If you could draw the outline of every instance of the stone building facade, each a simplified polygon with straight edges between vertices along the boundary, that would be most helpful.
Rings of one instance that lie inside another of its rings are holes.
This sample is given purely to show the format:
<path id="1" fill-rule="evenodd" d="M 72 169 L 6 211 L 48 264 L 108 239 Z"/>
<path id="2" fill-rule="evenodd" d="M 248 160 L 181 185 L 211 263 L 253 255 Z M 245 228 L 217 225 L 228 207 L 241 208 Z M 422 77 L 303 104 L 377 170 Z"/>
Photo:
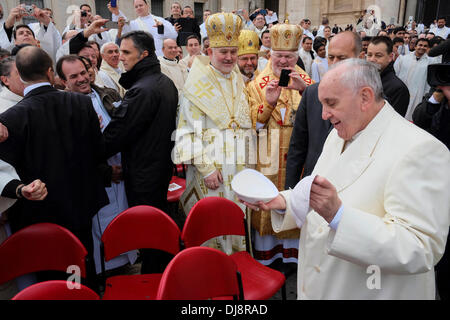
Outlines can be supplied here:
<path id="1" fill-rule="evenodd" d="M 336 24 L 344 28 L 347 24 L 355 24 L 362 11 L 370 6 L 377 6 L 382 20 L 386 23 L 402 24 L 407 22 L 409 16 L 416 16 L 417 0 L 179 0 L 182 6 L 189 5 L 194 9 L 196 17 L 201 21 L 202 11 L 209 8 L 212 12 L 225 11 L 230 11 L 238 9 L 266 8 L 276 11 L 280 20 L 288 19 L 290 23 L 299 23 L 301 19 L 307 17 L 312 21 L 312 26 L 319 27 L 322 17 L 328 17 L 331 25 Z M 0 0 L 6 12 L 20 3 L 34 3 L 40 7 L 48 7 L 53 9 L 55 22 L 60 30 L 64 29 L 69 14 L 65 10 L 71 5 L 79 5 L 85 3 L 89 4 L 93 10 L 104 17 L 109 17 L 109 12 L 106 7 L 109 0 Z M 153 14 L 165 17 L 170 16 L 170 5 L 174 2 L 169 0 L 146 0 L 150 5 Z M 119 0 L 119 8 L 131 19 L 135 18 L 133 0 Z"/>

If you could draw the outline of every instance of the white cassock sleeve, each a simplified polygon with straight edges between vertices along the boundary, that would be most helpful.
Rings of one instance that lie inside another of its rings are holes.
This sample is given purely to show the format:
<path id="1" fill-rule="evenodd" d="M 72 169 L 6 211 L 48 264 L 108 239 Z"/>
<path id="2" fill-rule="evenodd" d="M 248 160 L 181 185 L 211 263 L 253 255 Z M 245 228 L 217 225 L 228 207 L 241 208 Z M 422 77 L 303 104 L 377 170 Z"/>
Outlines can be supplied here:
<path id="1" fill-rule="evenodd" d="M 0 194 L 2 193 L 4 188 L 11 180 L 15 180 L 19 178 L 15 170 L 11 165 L 4 161 L 0 160 Z M 3 197 L 0 196 L 0 214 L 6 210 L 10 207 L 15 203 L 16 199 L 12 199 Z"/>
<path id="2" fill-rule="evenodd" d="M 62 44 L 62 39 L 60 33 L 52 22 L 48 25 L 47 30 L 40 24 L 37 34 L 36 32 L 36 38 L 40 43 L 40 47 L 48 53 L 53 60 L 56 65 L 56 54 L 58 50 Z"/>
<path id="3" fill-rule="evenodd" d="M 328 246 L 329 254 L 353 263 L 364 266 L 376 265 L 387 272 L 397 274 L 415 274 L 428 272 L 437 264 L 444 252 L 449 229 L 450 213 L 450 199 L 447 194 L 450 189 L 450 154 L 442 143 L 428 140 L 423 143 L 416 145 L 406 156 L 399 160 L 386 182 L 384 189 L 384 200 L 383 205 L 386 212 L 384 216 L 380 217 L 358 209 L 345 206 L 337 230 L 331 230 L 328 237 Z"/>

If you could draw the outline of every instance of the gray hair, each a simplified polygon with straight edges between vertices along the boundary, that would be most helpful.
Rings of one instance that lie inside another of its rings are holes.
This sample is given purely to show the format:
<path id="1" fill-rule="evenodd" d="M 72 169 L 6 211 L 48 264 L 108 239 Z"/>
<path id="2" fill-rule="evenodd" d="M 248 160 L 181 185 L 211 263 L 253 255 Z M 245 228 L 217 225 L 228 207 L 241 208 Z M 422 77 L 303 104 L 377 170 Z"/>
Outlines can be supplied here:
<path id="1" fill-rule="evenodd" d="M 369 87 L 373 90 L 376 101 L 380 101 L 384 99 L 382 82 L 381 81 L 379 69 L 381 68 L 378 65 L 363 59 L 351 58 L 339 62 L 330 66 L 330 71 L 341 66 L 344 66 L 346 70 L 340 74 L 340 79 L 341 83 L 345 83 L 349 85 L 355 94 L 364 87 Z"/>
<path id="2" fill-rule="evenodd" d="M 15 62 L 15 57 L 13 56 L 9 57 L 8 57 L 0 61 L 0 76 L 6 76 L 6 77 L 10 75 L 12 67 Z M 4 86 L 6 85 L 1 81 L 1 85 Z"/>
<path id="3" fill-rule="evenodd" d="M 102 45 L 100 50 L 100 54 L 104 54 L 104 50 L 105 51 L 107 46 L 112 45 L 113 45 L 118 48 L 120 47 L 114 42 L 108 42 Z"/>

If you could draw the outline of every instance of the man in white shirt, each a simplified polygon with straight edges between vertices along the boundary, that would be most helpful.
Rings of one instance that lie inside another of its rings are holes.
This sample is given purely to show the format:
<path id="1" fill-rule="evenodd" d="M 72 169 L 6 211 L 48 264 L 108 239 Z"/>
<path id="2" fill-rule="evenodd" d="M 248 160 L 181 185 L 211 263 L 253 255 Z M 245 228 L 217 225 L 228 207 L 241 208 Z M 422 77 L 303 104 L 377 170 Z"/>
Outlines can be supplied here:
<path id="1" fill-rule="evenodd" d="M 177 89 L 180 97 L 181 92 L 182 92 L 187 75 L 187 71 L 176 58 L 178 54 L 178 47 L 176 41 L 172 39 L 166 39 L 163 43 L 163 56 L 158 57 L 161 67 L 161 72 L 171 79 L 175 85 Z"/>
<path id="2" fill-rule="evenodd" d="M 4 18 L 4 13 L 2 4 L 0 2 L 0 29 L 3 28 Z"/>
<path id="3" fill-rule="evenodd" d="M 205 10 L 203 13 L 203 22 L 200 26 L 200 31 L 202 39 L 206 37 L 207 37 L 207 30 L 206 32 L 205 22 L 209 15 L 211 15 L 211 11 L 209 10 Z"/>
<path id="4" fill-rule="evenodd" d="M 9 57 L 0 61 L 0 81 L 3 88 L 0 94 L 0 113 L 4 112 L 12 106 L 19 102 L 23 98 L 24 84 L 21 80 L 15 63 L 15 57 Z"/>
<path id="5" fill-rule="evenodd" d="M 56 60 L 56 53 L 61 45 L 61 38 L 56 28 L 48 15 L 45 11 L 34 6 L 34 11 L 33 16 L 40 22 L 27 25 L 18 25 L 15 29 L 14 27 L 15 23 L 24 17 L 29 15 L 21 4 L 20 6 L 13 8 L 0 29 L 0 47 L 11 51 L 14 47 L 25 43 L 40 47 L 47 52 L 54 61 Z"/>
<path id="6" fill-rule="evenodd" d="M 407 55 L 398 57 L 394 64 L 395 74 L 407 85 L 410 95 L 410 100 L 405 117 L 408 120 L 412 121 L 412 115 L 417 105 L 421 103 L 424 95 L 428 92 L 430 88 L 427 82 L 427 66 L 435 61 L 431 57 L 430 59 L 426 53 L 429 47 L 429 40 L 425 39 L 419 39 L 416 44 L 415 51 Z"/>
<path id="7" fill-rule="evenodd" d="M 262 34 L 260 38 L 261 38 L 262 46 L 261 44 L 260 50 L 261 54 L 259 55 L 258 62 L 258 70 L 263 71 L 266 66 L 270 57 L 271 43 L 270 30 L 265 30 Z"/>
<path id="8" fill-rule="evenodd" d="M 435 36 L 439 36 L 446 40 L 450 32 L 450 28 L 446 27 L 446 18 L 444 17 L 440 17 L 437 22 L 437 26 L 434 28 L 429 30 L 434 33 Z"/>
<path id="9" fill-rule="evenodd" d="M 268 29 L 266 25 L 266 22 L 265 17 L 262 13 L 258 13 L 254 18 L 252 21 L 252 24 L 245 28 L 246 29 L 253 31 L 255 31 L 258 35 L 260 39 L 261 37 L 263 32 Z"/>
<path id="10" fill-rule="evenodd" d="M 324 30 L 326 26 L 329 26 L 329 22 L 328 18 L 324 17 L 322 20 L 322 22 L 321 26 L 320 26 L 316 36 L 319 36 L 324 37 Z"/>
<path id="11" fill-rule="evenodd" d="M 303 29 L 304 31 L 304 35 L 305 35 L 309 37 L 314 41 L 314 37 L 315 38 L 311 31 L 309 29 L 311 25 L 311 20 L 310 20 L 306 18 L 301 20 L 300 25 Z"/>
<path id="12" fill-rule="evenodd" d="M 179 64 L 184 71 L 184 72 L 188 72 L 190 69 L 192 65 L 193 61 L 196 56 L 201 55 L 201 50 L 200 39 L 195 35 L 191 35 L 186 38 L 186 51 L 189 53 L 179 61 Z"/>
<path id="13" fill-rule="evenodd" d="M 99 76 L 103 78 L 106 86 L 114 89 L 119 92 L 120 96 L 123 98 L 125 94 L 126 90 L 121 86 L 119 82 L 121 75 L 124 71 L 123 64 L 119 60 L 120 53 L 119 48 L 117 44 L 113 42 L 109 42 L 102 46 L 100 52 L 102 57 L 102 61 L 99 72 Z M 109 83 L 107 79 L 109 78 L 110 82 Z"/>
<path id="14" fill-rule="evenodd" d="M 311 68 L 311 77 L 316 83 L 320 82 L 322 78 L 328 70 L 328 60 L 326 56 L 326 48 L 324 42 L 320 42 L 316 41 L 314 45 L 314 50 L 317 54 L 317 56 L 312 63 Z"/>
<path id="15" fill-rule="evenodd" d="M 178 34 L 173 25 L 168 21 L 161 17 L 154 16 L 150 13 L 150 9 L 147 0 L 134 0 L 134 7 L 138 18 L 133 20 L 128 24 L 125 24 L 123 30 L 123 34 L 136 30 L 140 30 L 145 31 L 151 34 L 155 42 L 156 56 L 163 56 L 162 48 L 163 44 L 163 40 L 168 38 L 177 40 Z M 128 20 L 124 14 L 119 11 L 119 5 L 114 8 L 108 6 L 112 14 L 112 21 L 118 21 L 119 17 L 121 16 Z"/>
<path id="16" fill-rule="evenodd" d="M 313 39 L 308 36 L 307 36 L 303 38 L 302 42 L 302 46 L 299 51 L 299 55 L 301 58 L 303 62 L 305 67 L 305 71 L 311 76 L 311 68 L 313 61 L 315 58 L 315 56 L 312 50 Z"/>

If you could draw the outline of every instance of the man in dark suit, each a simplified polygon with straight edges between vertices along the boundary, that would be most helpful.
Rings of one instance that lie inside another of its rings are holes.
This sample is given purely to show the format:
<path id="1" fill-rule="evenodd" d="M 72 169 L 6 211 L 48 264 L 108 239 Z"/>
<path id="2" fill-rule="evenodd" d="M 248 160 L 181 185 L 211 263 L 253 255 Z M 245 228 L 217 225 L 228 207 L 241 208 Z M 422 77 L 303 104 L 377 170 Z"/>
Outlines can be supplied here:
<path id="1" fill-rule="evenodd" d="M 99 122 L 90 98 L 82 95 L 59 91 L 50 86 L 54 81 L 53 62 L 49 55 L 42 49 L 32 46 L 21 49 L 16 58 L 16 63 L 20 76 L 26 83 L 23 100 L 16 105 L 0 115 L 0 122 L 7 127 L 9 134 L 8 140 L 0 144 L 0 158 L 15 167 L 23 183 L 27 184 L 40 177 L 47 184 L 48 196 L 44 201 L 36 202 L 19 200 L 9 211 L 9 220 L 13 232 L 32 224 L 43 222 L 51 222 L 67 228 L 77 236 L 87 249 L 88 257 L 92 257 L 92 217 L 109 202 L 97 167 L 106 161 L 104 143 L 102 139 Z M 88 281 L 93 270 L 91 258 L 88 264 Z"/>
<path id="2" fill-rule="evenodd" d="M 322 105 L 319 100 L 318 95 L 318 84 L 313 84 L 304 90 L 298 110 L 296 114 L 287 157 L 285 189 L 294 188 L 302 176 L 306 176 L 311 174 L 320 155 L 326 139 L 333 126 L 329 120 L 322 120 Z M 328 63 L 330 65 L 349 58 L 357 58 L 360 54 L 362 47 L 361 40 L 357 34 L 347 31 L 334 36 L 329 45 L 328 52 Z"/>
<path id="3" fill-rule="evenodd" d="M 129 206 L 146 205 L 153 206 L 167 212 L 167 193 L 173 170 L 171 155 L 174 143 L 171 138 L 176 128 L 176 114 L 178 102 L 178 91 L 173 83 L 168 77 L 161 73 L 160 63 L 155 53 L 154 41 L 151 35 L 142 31 L 133 31 L 122 37 L 120 49 L 121 53 L 120 58 L 127 72 L 122 75 L 119 82 L 127 91 L 121 104 L 113 115 L 111 121 L 104 132 L 108 157 L 122 151 L 122 158 L 123 174 Z M 161 272 L 160 265 L 152 252 L 152 258 L 147 260 L 147 255 L 144 250 L 142 269 L 142 273 Z"/>
<path id="4" fill-rule="evenodd" d="M 386 99 L 398 113 L 404 117 L 408 108 L 410 97 L 409 90 L 403 81 L 396 76 L 394 69 L 394 64 L 393 41 L 388 37 L 378 36 L 373 38 L 368 46 L 367 51 L 366 59 L 371 62 L 378 64 L 380 67 L 380 74 L 383 87 L 383 91 Z"/>

